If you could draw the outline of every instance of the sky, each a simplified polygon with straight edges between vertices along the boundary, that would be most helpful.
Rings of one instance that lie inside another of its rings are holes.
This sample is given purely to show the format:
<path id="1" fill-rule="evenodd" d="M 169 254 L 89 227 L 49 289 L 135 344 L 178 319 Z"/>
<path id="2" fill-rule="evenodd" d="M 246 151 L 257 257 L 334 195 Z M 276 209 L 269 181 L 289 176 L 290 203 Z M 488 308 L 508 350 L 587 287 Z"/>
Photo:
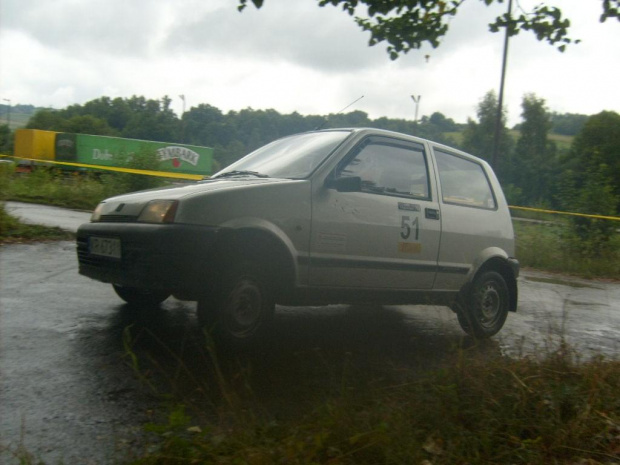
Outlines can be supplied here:
<path id="1" fill-rule="evenodd" d="M 499 89 L 504 34 L 489 33 L 488 23 L 507 8 L 505 4 L 489 8 L 480 0 L 468 0 L 463 4 L 439 48 L 424 47 L 392 61 L 386 52 L 386 43 L 368 47 L 369 33 L 362 31 L 348 14 L 333 6 L 319 8 L 316 0 L 266 0 L 260 11 L 250 5 L 240 14 L 235 0 L 0 0 L 0 98 L 15 104 L 27 104 L 58 109 L 104 96 L 128 98 L 135 94 L 155 99 L 168 95 L 178 116 L 184 109 L 206 103 L 225 111 L 246 109 L 274 109 L 283 114 L 297 112 L 306 115 L 335 113 L 364 96 L 345 111 L 364 110 L 373 119 L 381 117 L 415 119 L 415 105 L 410 95 L 419 96 L 419 117 L 438 111 L 460 123 L 476 117 L 476 107 L 486 92 Z M 530 92 L 545 100 L 550 112 L 592 114 L 605 110 L 620 111 L 620 23 L 615 19 L 599 23 L 603 0 L 547 0 L 548 4 L 559 6 L 571 21 L 571 37 L 581 39 L 581 43 L 568 46 L 564 53 L 524 32 L 510 40 L 505 90 L 505 100 L 510 126 L 520 122 L 522 96 Z M 516 0 L 514 12 L 527 11 L 542 0 Z"/>

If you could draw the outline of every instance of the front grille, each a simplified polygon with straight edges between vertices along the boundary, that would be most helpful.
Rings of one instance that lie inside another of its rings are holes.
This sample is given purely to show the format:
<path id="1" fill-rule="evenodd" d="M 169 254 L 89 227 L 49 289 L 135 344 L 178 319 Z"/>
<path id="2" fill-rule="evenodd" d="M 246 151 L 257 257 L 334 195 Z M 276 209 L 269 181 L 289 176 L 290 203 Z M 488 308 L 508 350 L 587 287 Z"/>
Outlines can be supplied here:
<path id="1" fill-rule="evenodd" d="M 137 217 L 129 215 L 101 215 L 99 222 L 114 223 L 132 223 L 137 221 Z"/>

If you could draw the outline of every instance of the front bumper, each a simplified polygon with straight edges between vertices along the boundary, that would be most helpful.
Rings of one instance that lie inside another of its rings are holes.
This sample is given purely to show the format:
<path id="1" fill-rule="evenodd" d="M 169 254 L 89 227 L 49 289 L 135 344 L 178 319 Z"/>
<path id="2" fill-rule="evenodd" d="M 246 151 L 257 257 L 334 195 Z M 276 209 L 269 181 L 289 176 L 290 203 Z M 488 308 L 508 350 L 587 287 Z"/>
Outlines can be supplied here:
<path id="1" fill-rule="evenodd" d="M 515 258 L 511 258 L 513 257 L 507 259 L 508 263 L 510 266 L 513 272 L 515 279 L 519 277 L 520 271 L 520 265 L 519 261 Z"/>
<path id="2" fill-rule="evenodd" d="M 126 223 L 87 223 L 79 227 L 77 234 L 77 252 L 80 274 L 100 281 L 134 287 L 175 291 L 180 290 L 199 289 L 214 272 L 211 267 L 214 248 L 219 232 L 218 228 L 189 225 Z M 92 236 L 121 239 L 121 259 L 115 259 L 91 254 L 89 250 L 89 241 Z"/>

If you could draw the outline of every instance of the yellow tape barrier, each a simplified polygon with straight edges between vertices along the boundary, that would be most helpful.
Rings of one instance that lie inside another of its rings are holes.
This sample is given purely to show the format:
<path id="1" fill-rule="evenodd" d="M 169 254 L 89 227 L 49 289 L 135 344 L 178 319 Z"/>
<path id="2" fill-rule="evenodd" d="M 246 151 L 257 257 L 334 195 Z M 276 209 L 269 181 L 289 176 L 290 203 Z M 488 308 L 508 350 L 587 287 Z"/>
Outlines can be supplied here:
<path id="1" fill-rule="evenodd" d="M 155 171 L 113 167 L 75 163 L 51 161 L 43 161 L 35 159 L 19 158 L 19 159 L 37 162 L 47 163 L 95 169 L 146 175 L 170 178 L 186 179 L 191 180 L 202 180 L 205 176 L 179 173 L 163 172 Z M 620 221 L 620 217 L 596 215 L 570 212 L 565 212 L 528 207 L 512 206 L 508 207 L 512 209 L 553 214 L 576 216 L 583 217 L 616 221 Z M 11 157 L 7 155 L 0 155 L 0 157 Z"/>
<path id="2" fill-rule="evenodd" d="M 137 174 L 169 178 L 196 180 L 202 180 L 206 176 L 200 175 L 196 175 L 181 173 L 165 172 L 157 171 L 115 167 L 67 162 L 63 162 L 16 157 L 11 157 L 20 160 L 25 160 L 47 164 L 53 164 L 85 168 Z M 0 155 L 0 157 L 10 157 L 6 155 Z"/>
<path id="3" fill-rule="evenodd" d="M 533 208 L 529 207 L 509 206 L 509 208 L 514 209 L 528 211 L 547 213 L 554 214 L 566 215 L 583 217 L 608 220 L 620 221 L 620 217 L 609 216 L 595 215 L 578 213 L 570 212 L 565 212 L 542 209 Z"/>

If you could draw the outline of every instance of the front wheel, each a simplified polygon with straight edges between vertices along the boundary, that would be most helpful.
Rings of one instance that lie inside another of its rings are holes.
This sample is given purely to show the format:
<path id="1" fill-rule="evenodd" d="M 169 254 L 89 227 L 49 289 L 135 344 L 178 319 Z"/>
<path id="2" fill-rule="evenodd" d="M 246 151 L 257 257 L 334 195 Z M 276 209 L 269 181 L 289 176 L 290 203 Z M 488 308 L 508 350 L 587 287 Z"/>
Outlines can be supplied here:
<path id="1" fill-rule="evenodd" d="M 461 306 L 457 312 L 458 320 L 463 330 L 474 337 L 483 338 L 491 337 L 501 330 L 507 318 L 509 306 L 509 295 L 508 288 L 504 279 L 500 274 L 494 271 L 486 271 L 476 278 L 471 288 L 466 304 Z"/>
<path id="2" fill-rule="evenodd" d="M 132 287 L 121 286 L 113 283 L 113 288 L 117 295 L 128 304 L 136 306 L 155 306 L 167 299 L 170 295 L 169 291 L 161 290 L 154 290 Z"/>
<path id="3" fill-rule="evenodd" d="M 200 324 L 208 330 L 218 342 L 232 348 L 243 348 L 257 341 L 266 328 L 273 315 L 275 306 L 271 283 L 259 265 L 250 261 L 243 261 L 230 267 L 223 277 L 220 289 L 214 289 L 198 301 L 197 314 Z"/>

